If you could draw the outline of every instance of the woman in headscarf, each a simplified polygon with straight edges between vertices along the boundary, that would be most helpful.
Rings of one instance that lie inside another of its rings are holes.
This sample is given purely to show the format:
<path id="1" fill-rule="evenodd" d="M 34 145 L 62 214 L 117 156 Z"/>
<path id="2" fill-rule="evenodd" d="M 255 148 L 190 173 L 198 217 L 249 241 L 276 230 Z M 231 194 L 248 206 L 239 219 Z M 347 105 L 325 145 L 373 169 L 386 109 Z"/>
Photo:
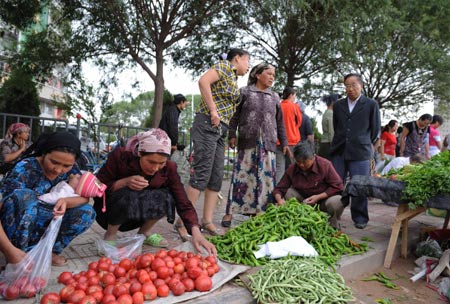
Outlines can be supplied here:
<path id="1" fill-rule="evenodd" d="M 23 123 L 14 123 L 9 126 L 7 131 L 3 140 L 0 145 L 0 174 L 5 174 L 12 168 L 14 164 L 20 157 L 23 153 L 32 143 L 29 139 L 30 131 L 30 127 Z"/>
<path id="2" fill-rule="evenodd" d="M 89 228 L 94 221 L 95 213 L 92 207 L 88 203 L 89 199 L 84 197 L 60 198 L 55 205 L 49 205 L 39 200 L 38 196 L 48 192 L 53 187 L 60 182 L 68 179 L 71 174 L 81 174 L 75 161 L 81 152 L 79 139 L 69 132 L 56 132 L 48 134 L 43 134 L 34 145 L 24 152 L 23 159 L 14 165 L 0 186 L 0 194 L 3 198 L 0 204 L 1 209 L 0 248 L 9 263 L 17 263 L 23 258 L 25 254 L 37 244 L 44 233 L 50 221 L 54 216 L 63 215 L 61 226 L 53 248 L 52 265 L 61 266 L 67 263 L 66 259 L 60 255 L 73 239 Z"/>
<path id="3" fill-rule="evenodd" d="M 206 240 L 200 231 L 200 226 L 195 209 L 187 196 L 176 169 L 176 163 L 169 160 L 171 149 L 171 141 L 167 134 L 161 129 L 152 129 L 148 131 L 139 133 L 129 140 L 126 147 L 115 149 L 108 157 L 107 161 L 97 174 L 98 179 L 107 185 L 106 198 L 106 213 L 101 212 L 103 200 L 95 198 L 94 207 L 97 211 L 97 221 L 106 231 L 104 237 L 106 241 L 115 242 L 118 231 L 127 231 L 139 228 L 138 234 L 143 234 L 146 238 L 144 244 L 156 247 L 168 247 L 168 242 L 159 234 L 151 234 L 152 227 L 162 218 L 166 216 L 168 221 L 173 223 L 175 218 L 175 209 L 183 221 L 184 225 L 192 236 L 192 241 L 196 249 L 201 252 L 201 247 L 205 248 L 209 254 L 217 255 L 216 249 L 213 244 Z"/>
<path id="4" fill-rule="evenodd" d="M 232 212 L 248 215 L 254 215 L 263 211 L 268 201 L 273 201 L 272 192 L 275 186 L 276 173 L 275 156 L 278 139 L 284 155 L 293 158 L 289 148 L 278 94 L 270 89 L 275 81 L 275 69 L 272 65 L 265 63 L 260 63 L 251 70 L 248 81 L 248 85 L 240 90 L 240 101 L 230 122 L 229 131 L 229 144 L 232 149 L 236 144 L 236 131 L 238 131 L 238 147 L 237 161 L 234 167 L 226 214 L 222 220 L 222 225 L 229 226 Z"/>

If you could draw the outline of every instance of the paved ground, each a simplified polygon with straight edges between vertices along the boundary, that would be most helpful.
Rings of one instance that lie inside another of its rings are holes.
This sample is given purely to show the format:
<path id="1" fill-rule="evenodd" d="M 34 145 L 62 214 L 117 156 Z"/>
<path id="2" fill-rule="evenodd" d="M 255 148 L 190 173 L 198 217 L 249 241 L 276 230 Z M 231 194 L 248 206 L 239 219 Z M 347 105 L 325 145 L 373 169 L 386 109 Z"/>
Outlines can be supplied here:
<path id="1" fill-rule="evenodd" d="M 340 261 L 340 266 L 338 270 L 347 280 L 352 280 L 366 273 L 373 271 L 383 265 L 385 254 L 391 231 L 390 227 L 395 216 L 396 208 L 387 206 L 378 200 L 370 200 L 369 205 L 370 221 L 368 226 L 363 230 L 355 229 L 351 221 L 349 207 L 344 212 L 341 223 L 343 232 L 347 233 L 354 241 L 361 242 L 362 237 L 367 237 L 373 240 L 370 244 L 370 250 L 364 255 L 345 257 Z M 100 239 L 105 231 L 95 223 L 85 234 L 78 236 L 62 254 L 68 259 L 68 265 L 61 267 L 52 267 L 52 276 L 48 290 L 58 290 L 62 287 L 56 283 L 56 276 L 63 271 L 69 271 L 78 272 L 87 268 L 88 263 L 98 259 L 95 240 Z M 250 293 L 245 289 L 230 282 L 214 292 L 186 303 L 254 303 Z M 432 226 L 441 227 L 443 219 L 421 214 L 410 221 L 410 243 L 416 243 L 419 237 L 420 228 Z M 174 231 L 171 225 L 162 219 L 153 230 L 161 234 L 170 242 L 170 247 L 175 247 L 183 242 Z M 225 202 L 217 204 L 217 211 L 214 218 L 216 225 L 220 226 L 220 222 L 225 209 Z M 355 293 L 356 303 L 373 303 L 372 299 L 363 294 Z M 203 196 L 196 208 L 201 218 Z M 143 252 L 155 252 L 155 248 L 144 245 Z M 223 194 L 228 193 L 229 181 L 224 181 Z M 233 225 L 239 224 L 244 218 L 235 217 Z M 34 303 L 34 300 L 21 300 L 14 303 Z M 4 259 L 0 254 L 0 265 L 4 265 Z M 397 247 L 396 258 L 400 252 Z"/>

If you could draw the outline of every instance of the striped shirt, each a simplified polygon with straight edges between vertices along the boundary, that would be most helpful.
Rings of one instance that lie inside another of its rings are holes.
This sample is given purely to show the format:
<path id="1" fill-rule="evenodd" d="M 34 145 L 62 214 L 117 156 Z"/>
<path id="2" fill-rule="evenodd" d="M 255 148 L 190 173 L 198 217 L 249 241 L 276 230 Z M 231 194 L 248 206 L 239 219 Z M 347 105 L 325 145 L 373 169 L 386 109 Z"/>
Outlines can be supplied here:
<path id="1" fill-rule="evenodd" d="M 212 97 L 217 109 L 218 114 L 222 122 L 228 125 L 232 115 L 233 115 L 239 96 L 239 89 L 237 83 L 237 78 L 236 71 L 232 64 L 227 59 L 215 64 L 210 68 L 217 71 L 219 75 L 219 80 L 211 85 Z M 206 103 L 202 98 L 199 108 L 197 112 L 209 115 L 210 113 Z"/>

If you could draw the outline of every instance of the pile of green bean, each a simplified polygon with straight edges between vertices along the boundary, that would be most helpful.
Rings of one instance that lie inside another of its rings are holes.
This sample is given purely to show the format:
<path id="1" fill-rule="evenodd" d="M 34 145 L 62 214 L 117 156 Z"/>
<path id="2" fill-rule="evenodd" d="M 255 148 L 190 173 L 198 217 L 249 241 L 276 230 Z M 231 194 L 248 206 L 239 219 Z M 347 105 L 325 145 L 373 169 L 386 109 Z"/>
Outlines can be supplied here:
<path id="1" fill-rule="evenodd" d="M 225 235 L 210 237 L 209 239 L 217 248 L 219 257 L 223 260 L 233 263 L 242 264 L 252 266 L 257 266 L 266 264 L 270 259 L 266 258 L 256 259 L 253 252 L 258 250 L 260 245 L 270 242 L 280 241 L 292 236 L 301 236 L 314 247 L 323 261 L 333 267 L 343 254 L 349 255 L 362 253 L 367 251 L 367 243 L 356 244 L 345 234 L 335 229 L 328 224 L 328 215 L 315 207 L 305 204 L 301 204 L 295 199 L 287 200 L 285 205 L 281 206 L 269 205 L 266 212 L 254 217 L 231 229 Z"/>
<path id="2" fill-rule="evenodd" d="M 344 279 L 340 274 L 333 272 L 321 261 L 313 258 L 305 258 L 301 260 L 274 260 L 261 268 L 256 274 L 248 276 L 250 282 L 249 286 L 252 292 L 253 297 L 260 303 L 347 303 L 353 300 L 352 292 L 350 288 L 346 286 Z"/>

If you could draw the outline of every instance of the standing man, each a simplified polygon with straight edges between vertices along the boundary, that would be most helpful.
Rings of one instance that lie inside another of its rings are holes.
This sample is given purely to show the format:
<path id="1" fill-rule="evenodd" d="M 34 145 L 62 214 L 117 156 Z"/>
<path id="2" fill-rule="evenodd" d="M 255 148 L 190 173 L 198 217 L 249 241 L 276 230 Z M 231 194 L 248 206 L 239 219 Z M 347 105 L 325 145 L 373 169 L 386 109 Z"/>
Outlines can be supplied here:
<path id="1" fill-rule="evenodd" d="M 360 74 L 352 73 L 344 76 L 344 83 L 347 97 L 339 100 L 334 104 L 333 111 L 333 126 L 335 131 L 332 143 L 330 149 L 330 154 L 333 165 L 345 184 L 348 173 L 351 179 L 353 175 L 370 175 L 370 160 L 373 155 L 374 146 L 379 136 L 381 126 L 379 108 L 377 102 L 360 94 L 363 87 L 363 82 Z M 361 229 L 365 228 L 369 220 L 367 197 L 353 197 L 351 201 L 351 215 L 356 228 Z"/>
<path id="2" fill-rule="evenodd" d="M 172 145 L 171 148 L 171 155 L 177 150 L 178 142 L 178 126 L 180 113 L 188 106 L 188 102 L 184 95 L 180 94 L 176 94 L 174 97 L 173 103 L 164 113 L 159 125 L 159 129 L 165 130 L 171 140 Z"/>
<path id="3" fill-rule="evenodd" d="M 296 90 L 290 87 L 286 87 L 283 92 L 282 100 L 280 104 L 283 115 L 283 119 L 287 137 L 288 141 L 288 146 L 292 153 L 295 146 L 300 140 L 300 128 L 302 121 L 302 115 L 299 106 L 295 102 Z M 277 144 L 276 159 L 276 182 L 279 182 L 284 173 L 286 168 L 293 162 L 288 155 L 283 154 L 283 148 L 278 140 Z"/>

